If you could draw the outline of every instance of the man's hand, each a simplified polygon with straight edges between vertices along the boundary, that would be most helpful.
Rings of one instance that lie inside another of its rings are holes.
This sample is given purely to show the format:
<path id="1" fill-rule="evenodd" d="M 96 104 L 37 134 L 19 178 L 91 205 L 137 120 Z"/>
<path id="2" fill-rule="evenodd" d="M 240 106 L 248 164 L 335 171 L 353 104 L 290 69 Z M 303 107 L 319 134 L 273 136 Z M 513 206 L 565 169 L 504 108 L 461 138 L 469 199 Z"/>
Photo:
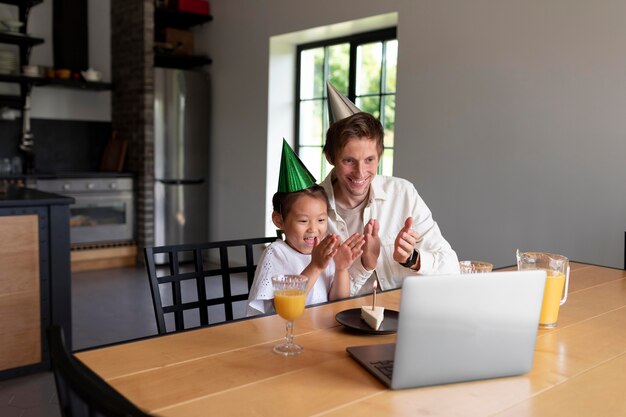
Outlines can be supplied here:
<path id="1" fill-rule="evenodd" d="M 412 217 L 408 217 L 405 222 L 404 227 L 399 232 L 395 240 L 394 245 L 393 259 L 397 262 L 402 263 L 406 262 L 412 254 L 419 236 L 416 231 L 411 229 L 413 222 Z"/>
<path id="2" fill-rule="evenodd" d="M 363 246 L 363 253 L 361 257 L 361 262 L 364 268 L 371 270 L 375 269 L 380 252 L 379 224 L 379 222 L 375 219 L 371 219 L 365 226 L 363 236 L 364 234 L 365 243 Z"/>

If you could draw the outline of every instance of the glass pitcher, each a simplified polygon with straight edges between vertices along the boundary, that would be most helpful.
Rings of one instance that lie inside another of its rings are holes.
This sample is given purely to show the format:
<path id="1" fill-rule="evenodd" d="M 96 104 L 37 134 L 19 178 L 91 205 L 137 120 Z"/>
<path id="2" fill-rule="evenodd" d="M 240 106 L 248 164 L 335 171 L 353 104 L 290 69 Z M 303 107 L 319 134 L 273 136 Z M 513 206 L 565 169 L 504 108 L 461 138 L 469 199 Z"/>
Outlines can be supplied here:
<path id="1" fill-rule="evenodd" d="M 561 255 L 541 252 L 522 252 L 518 249 L 516 253 L 518 270 L 534 270 L 538 269 L 545 270 L 547 274 L 546 283 L 539 322 L 540 327 L 551 328 L 556 326 L 560 306 L 566 302 L 568 290 L 570 268 L 568 258 Z"/>

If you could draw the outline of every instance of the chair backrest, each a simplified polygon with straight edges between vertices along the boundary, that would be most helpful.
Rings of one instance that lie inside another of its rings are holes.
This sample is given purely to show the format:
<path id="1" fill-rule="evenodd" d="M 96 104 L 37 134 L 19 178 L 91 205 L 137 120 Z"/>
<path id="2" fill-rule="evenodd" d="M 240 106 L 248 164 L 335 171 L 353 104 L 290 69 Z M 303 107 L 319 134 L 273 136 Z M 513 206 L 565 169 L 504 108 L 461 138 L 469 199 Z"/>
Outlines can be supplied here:
<path id="1" fill-rule="evenodd" d="M 234 320 L 233 303 L 246 300 L 253 281 L 256 267 L 255 248 L 260 249 L 279 238 L 276 237 L 256 238 L 194 244 L 186 244 L 145 248 L 144 252 L 159 335 L 167 333 L 166 315 L 173 315 L 174 331 L 179 331 L 193 327 L 209 325 L 209 307 L 223 305 L 223 315 L 226 321 Z M 245 265 L 241 257 L 229 256 L 229 251 L 234 252 L 239 251 L 245 253 Z M 156 259 L 166 259 L 164 266 L 158 267 Z M 219 253 L 219 262 L 211 256 L 212 252 Z M 236 295 L 232 291 L 238 282 L 240 284 Z M 214 281 L 220 281 L 221 285 L 213 288 Z M 219 296 L 212 297 L 217 291 Z M 164 301 L 172 301 L 165 305 Z M 219 277 L 211 280 L 210 277 Z M 192 310 L 196 310 L 196 315 Z"/>
<path id="2" fill-rule="evenodd" d="M 48 342 L 52 366 L 56 384 L 59 403 L 63 417 L 147 417 L 150 416 L 142 411 L 128 400 L 71 354 L 65 344 L 62 328 L 54 325 L 47 329 Z"/>

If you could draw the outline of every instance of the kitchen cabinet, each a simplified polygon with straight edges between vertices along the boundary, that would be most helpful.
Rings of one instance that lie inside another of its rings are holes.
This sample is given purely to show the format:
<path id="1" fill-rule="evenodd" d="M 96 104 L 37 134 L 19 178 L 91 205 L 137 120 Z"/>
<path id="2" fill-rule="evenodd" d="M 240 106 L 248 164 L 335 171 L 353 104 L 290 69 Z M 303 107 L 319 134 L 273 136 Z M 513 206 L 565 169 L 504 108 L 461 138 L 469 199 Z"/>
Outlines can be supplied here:
<path id="1" fill-rule="evenodd" d="M 16 109 L 22 109 L 25 104 L 25 98 L 30 92 L 33 86 L 47 86 L 64 88 L 83 89 L 99 91 L 100 90 L 111 90 L 111 84 L 104 82 L 90 82 L 82 80 L 58 79 L 52 79 L 36 76 L 26 76 L 20 73 L 16 74 L 0 74 L 0 82 L 19 84 L 20 88 L 20 95 L 0 95 L 0 107 L 8 107 Z M 0 0 L 0 3 L 12 5 L 18 7 L 18 12 L 19 20 L 24 23 L 19 32 L 0 32 L 0 43 L 16 45 L 19 50 L 18 71 L 21 71 L 22 66 L 28 65 L 30 58 L 30 54 L 32 47 L 44 43 L 44 39 L 29 36 L 26 32 L 29 14 L 31 8 L 41 3 L 44 0 Z"/>
<path id="2" fill-rule="evenodd" d="M 0 281 L 0 313 L 6 322 L 0 333 L 0 338 L 5 341 L 0 344 L 0 369 L 15 368 L 35 364 L 41 362 L 42 357 L 40 348 L 41 344 L 40 307 L 39 256 L 38 221 L 37 214 L 9 215 L 0 216 L 0 226 L 5 242 L 1 245 L 0 260 L 4 266 L 4 272 Z"/>
<path id="3" fill-rule="evenodd" d="M 213 20 L 212 16 L 178 11 L 173 9 L 163 8 L 155 8 L 154 22 L 155 24 L 155 38 L 158 38 L 159 33 L 166 28 L 183 29 L 189 29 L 195 26 L 203 24 Z M 212 62 L 211 58 L 205 55 L 188 55 L 176 54 L 171 49 L 176 45 L 167 45 L 163 42 L 155 44 L 154 65 L 157 67 L 188 69 L 207 65 Z"/>
<path id="4" fill-rule="evenodd" d="M 69 209 L 73 199 L 58 195 L 25 188 L 10 188 L 0 194 L 0 234 L 3 238 L 0 242 L 0 263 L 3 269 L 0 275 L 0 314 L 3 318 L 0 327 L 0 380 L 29 373 L 49 369 L 49 359 L 45 331 L 50 324 L 58 324 L 64 327 L 66 339 L 71 347 L 71 297 L 70 274 Z"/>

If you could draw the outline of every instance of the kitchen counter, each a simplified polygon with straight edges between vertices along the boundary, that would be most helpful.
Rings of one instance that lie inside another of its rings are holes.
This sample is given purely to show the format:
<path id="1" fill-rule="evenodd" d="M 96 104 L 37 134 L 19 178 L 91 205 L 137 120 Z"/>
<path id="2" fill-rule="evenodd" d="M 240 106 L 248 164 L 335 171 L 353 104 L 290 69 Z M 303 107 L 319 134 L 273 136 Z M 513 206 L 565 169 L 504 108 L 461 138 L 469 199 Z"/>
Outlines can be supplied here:
<path id="1" fill-rule="evenodd" d="M 64 327 L 66 339 L 71 347 L 71 297 L 70 272 L 69 205 L 75 202 L 73 198 L 26 188 L 9 185 L 5 192 L 0 193 L 0 263 L 0 315 L 3 319 L 3 324 L 0 328 L 0 379 L 7 378 L 49 369 L 50 365 L 45 332 L 50 323 Z"/>
<path id="2" fill-rule="evenodd" d="M 68 205 L 74 202 L 73 198 L 57 194 L 49 193 L 28 188 L 9 186 L 6 192 L 0 192 L 0 208 L 11 207 L 30 207 L 56 205 Z"/>
<path id="3" fill-rule="evenodd" d="M 69 171 L 67 172 L 39 172 L 31 174 L 0 174 L 0 180 L 8 180 L 17 181 L 21 180 L 27 182 L 31 180 L 43 179 L 82 178 L 124 178 L 133 177 L 133 173 L 123 172 L 107 172 L 91 171 L 85 172 Z"/>
<path id="4" fill-rule="evenodd" d="M 67 172 L 63 172 L 41 173 L 30 174 L 29 176 L 33 178 L 47 179 L 49 178 L 53 179 L 58 178 L 119 178 L 132 177 L 133 175 L 132 173 L 124 172 L 102 172 L 98 171 L 82 172 L 69 171 Z"/>

